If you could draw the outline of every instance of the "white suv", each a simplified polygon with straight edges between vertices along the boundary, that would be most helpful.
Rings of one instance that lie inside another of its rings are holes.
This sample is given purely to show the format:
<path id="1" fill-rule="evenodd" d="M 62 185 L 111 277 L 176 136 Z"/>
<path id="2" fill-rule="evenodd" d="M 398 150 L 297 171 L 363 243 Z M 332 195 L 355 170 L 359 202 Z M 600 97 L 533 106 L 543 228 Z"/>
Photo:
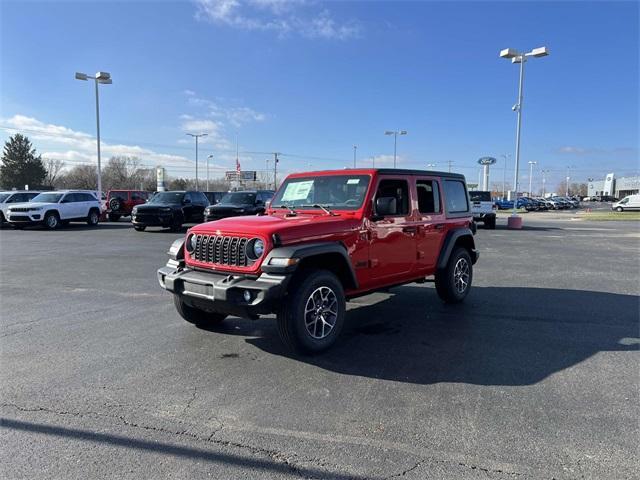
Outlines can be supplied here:
<path id="1" fill-rule="evenodd" d="M 0 224 L 2 224 L 6 221 L 7 215 L 7 209 L 11 206 L 20 203 L 30 202 L 30 201 L 41 192 L 37 191 L 21 191 L 16 190 L 12 191 L 0 191 Z"/>
<path id="2" fill-rule="evenodd" d="M 90 225 L 97 225 L 100 217 L 100 203 L 93 192 L 85 190 L 67 190 L 65 191 L 54 191 L 41 193 L 32 199 L 30 203 L 12 205 L 7 210 L 7 219 L 13 227 L 20 228 L 27 225 L 41 224 L 52 230 L 71 221 L 85 221 Z"/>

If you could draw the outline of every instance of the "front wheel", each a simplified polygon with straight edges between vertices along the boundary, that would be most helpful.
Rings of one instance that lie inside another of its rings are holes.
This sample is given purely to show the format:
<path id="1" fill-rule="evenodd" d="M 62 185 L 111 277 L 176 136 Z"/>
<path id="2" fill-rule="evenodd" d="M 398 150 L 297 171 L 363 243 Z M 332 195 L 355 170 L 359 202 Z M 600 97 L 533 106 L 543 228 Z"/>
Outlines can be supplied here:
<path id="1" fill-rule="evenodd" d="M 277 314 L 278 332 L 285 345 L 293 351 L 304 354 L 314 354 L 328 349 L 335 343 L 343 327 L 346 308 L 346 302 L 343 287 L 338 278 L 331 272 L 324 270 L 301 272 L 302 278 L 283 301 L 280 309 Z"/>
<path id="2" fill-rule="evenodd" d="M 121 215 L 110 213 L 108 216 L 109 220 L 113 222 L 117 222 L 119 220 L 120 216 Z"/>
<path id="3" fill-rule="evenodd" d="M 489 229 L 495 229 L 496 225 L 496 217 L 494 216 L 492 216 L 485 219 L 485 227 Z"/>
<path id="4" fill-rule="evenodd" d="M 48 230 L 53 230 L 57 229 L 60 223 L 60 220 L 57 213 L 53 212 L 50 212 L 45 215 L 44 222 L 44 224 Z"/>
<path id="5" fill-rule="evenodd" d="M 471 257 L 468 251 L 464 248 L 459 247 L 453 251 L 445 268 L 437 271 L 435 277 L 435 284 L 438 295 L 445 303 L 458 303 L 462 302 L 469 292 L 471 287 L 473 272 Z"/>
<path id="6" fill-rule="evenodd" d="M 146 227 L 144 226 L 134 225 L 135 232 L 136 231 L 141 232 L 145 231 Z"/>
<path id="7" fill-rule="evenodd" d="M 616 210 L 618 212 L 623 212 L 623 208 L 621 207 L 617 207 Z"/>
<path id="8" fill-rule="evenodd" d="M 178 295 L 174 295 L 174 304 L 181 317 L 188 322 L 200 326 L 214 326 L 220 324 L 228 316 L 224 314 L 215 312 L 207 312 L 187 305 Z"/>

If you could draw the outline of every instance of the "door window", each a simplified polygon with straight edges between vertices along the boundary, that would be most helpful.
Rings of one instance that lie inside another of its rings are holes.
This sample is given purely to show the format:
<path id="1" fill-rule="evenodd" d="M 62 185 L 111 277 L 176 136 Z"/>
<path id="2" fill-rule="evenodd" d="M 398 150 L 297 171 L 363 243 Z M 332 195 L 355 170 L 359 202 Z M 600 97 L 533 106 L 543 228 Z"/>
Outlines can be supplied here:
<path id="1" fill-rule="evenodd" d="M 437 181 L 429 180 L 418 180 L 416 183 L 418 202 L 418 206 L 419 212 L 429 214 L 440 213 L 441 210 L 440 205 L 440 200 L 439 189 Z"/>
<path id="2" fill-rule="evenodd" d="M 391 198 L 395 203 L 395 215 L 389 215 L 392 216 L 405 216 L 409 214 L 409 205 L 410 201 L 408 183 L 406 180 L 392 179 L 380 180 L 376 196 L 376 201 L 381 198 Z"/>

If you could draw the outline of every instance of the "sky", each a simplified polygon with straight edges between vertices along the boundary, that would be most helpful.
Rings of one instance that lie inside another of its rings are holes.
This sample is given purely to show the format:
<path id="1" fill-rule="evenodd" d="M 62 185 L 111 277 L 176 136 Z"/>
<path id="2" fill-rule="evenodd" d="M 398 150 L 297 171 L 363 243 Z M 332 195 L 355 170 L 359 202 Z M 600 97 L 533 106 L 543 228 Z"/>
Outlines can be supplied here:
<path id="1" fill-rule="evenodd" d="M 200 142 L 200 176 L 207 156 L 212 155 L 211 176 L 234 169 L 236 144 L 242 170 L 274 168 L 270 152 L 281 152 L 279 170 L 284 172 L 352 166 L 355 145 L 358 166 L 393 166 L 393 137 L 383 135 L 386 130 L 407 130 L 407 135 L 398 138 L 397 167 L 454 170 L 477 183 L 480 157 L 493 155 L 498 161 L 491 171 L 491 183 L 513 182 L 514 166 L 518 66 L 498 57 L 501 49 L 509 47 L 524 51 L 546 45 L 551 55 L 526 62 L 524 89 L 520 182 L 529 183 L 529 161 L 534 161 L 534 190 L 544 169 L 548 186 L 554 187 L 569 173 L 572 182 L 603 177 L 609 171 L 619 176 L 639 174 L 639 2 L 483 2 L 381 1 L 249 0 L 36 2 L 3 0 L 0 4 L 0 142 L 19 131 L 27 135 L 44 158 L 62 159 L 67 167 L 96 161 L 94 84 L 73 79 L 75 72 L 110 72 L 114 84 L 99 86 L 103 160 L 113 155 L 137 156 L 145 166 L 163 165 L 172 177 L 195 177 L 195 141 L 185 133 L 208 133 Z"/>

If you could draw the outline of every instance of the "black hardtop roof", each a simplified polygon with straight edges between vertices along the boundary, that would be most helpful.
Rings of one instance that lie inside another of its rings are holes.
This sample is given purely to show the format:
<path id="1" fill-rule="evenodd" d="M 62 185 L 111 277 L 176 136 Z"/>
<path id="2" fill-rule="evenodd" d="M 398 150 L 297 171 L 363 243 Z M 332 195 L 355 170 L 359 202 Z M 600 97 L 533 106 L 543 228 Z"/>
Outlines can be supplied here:
<path id="1" fill-rule="evenodd" d="M 404 169 L 384 168 L 376 169 L 379 174 L 398 175 L 407 175 L 422 176 L 426 175 L 431 176 L 435 176 L 458 179 L 459 180 L 465 180 L 464 175 L 456 173 L 448 172 L 435 171 L 414 169 Z"/>

